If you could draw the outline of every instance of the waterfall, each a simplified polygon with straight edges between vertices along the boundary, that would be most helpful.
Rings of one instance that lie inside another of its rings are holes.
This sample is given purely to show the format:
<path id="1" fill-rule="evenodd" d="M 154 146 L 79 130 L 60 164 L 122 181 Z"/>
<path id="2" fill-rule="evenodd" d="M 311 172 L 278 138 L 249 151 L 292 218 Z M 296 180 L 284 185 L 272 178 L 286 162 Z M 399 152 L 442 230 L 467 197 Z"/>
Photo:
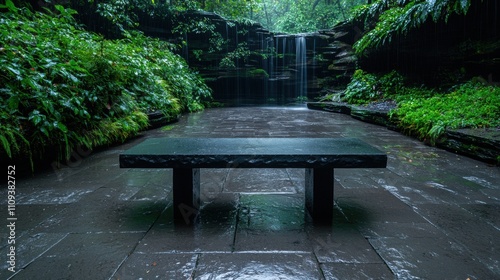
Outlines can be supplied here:
<path id="1" fill-rule="evenodd" d="M 276 79 L 277 73 L 277 72 L 279 65 L 279 42 L 278 38 L 273 38 L 274 43 L 275 41 L 274 52 L 274 56 L 275 60 L 274 65 L 275 66 L 274 70 L 275 70 L 274 76 Z"/>
<path id="2" fill-rule="evenodd" d="M 282 50 L 283 58 L 283 64 L 282 66 L 284 70 L 286 63 L 286 53 L 287 49 L 286 48 L 286 44 L 287 38 L 285 37 L 283 37 L 283 46 Z"/>
<path id="3" fill-rule="evenodd" d="M 235 62 L 236 72 L 236 82 L 235 87 L 236 103 L 240 105 L 241 99 L 240 80 L 240 63 L 239 65 L 240 60 L 238 57 Z M 238 26 L 236 23 L 235 28 L 235 49 L 237 49 L 239 45 L 239 33 Z"/>
<path id="4" fill-rule="evenodd" d="M 275 55 L 276 51 L 275 47 L 275 43 L 273 39 L 274 38 L 266 38 L 267 44 L 267 55 L 269 56 L 268 59 L 268 67 L 269 69 L 268 74 L 270 78 L 274 78 L 275 74 Z"/>
<path id="5" fill-rule="evenodd" d="M 275 87 L 276 83 L 274 82 L 276 69 L 275 68 L 275 45 L 274 38 L 266 36 L 265 40 L 266 42 L 266 48 L 265 53 L 267 57 L 267 77 L 265 80 L 265 89 L 268 100 L 272 99 L 276 103 L 276 97 L 277 92 Z"/>
<path id="6" fill-rule="evenodd" d="M 267 51 L 267 46 L 264 34 L 262 33 L 258 33 L 258 37 L 260 42 L 260 44 L 261 62 L 260 64 L 262 68 L 265 72 L 269 73 L 268 64 L 268 60 L 266 56 L 265 55 Z M 263 95 L 266 101 L 267 100 L 269 99 L 269 94 L 267 79 L 263 77 L 261 77 L 262 85 L 260 89 L 260 91 Z"/>
<path id="7" fill-rule="evenodd" d="M 296 75 L 297 83 L 296 88 L 296 93 L 297 97 L 307 97 L 307 68 L 306 45 L 306 38 L 302 36 L 300 37 L 296 37 L 295 41 L 296 45 L 296 71 L 297 69 Z"/>
<path id="8" fill-rule="evenodd" d="M 286 43 L 287 39 L 288 38 L 284 37 L 282 39 L 282 65 L 280 69 L 281 69 L 281 75 L 283 75 L 286 68 L 285 66 L 286 64 Z M 281 96 L 284 97 L 285 95 L 285 83 L 282 83 L 281 86 Z"/>

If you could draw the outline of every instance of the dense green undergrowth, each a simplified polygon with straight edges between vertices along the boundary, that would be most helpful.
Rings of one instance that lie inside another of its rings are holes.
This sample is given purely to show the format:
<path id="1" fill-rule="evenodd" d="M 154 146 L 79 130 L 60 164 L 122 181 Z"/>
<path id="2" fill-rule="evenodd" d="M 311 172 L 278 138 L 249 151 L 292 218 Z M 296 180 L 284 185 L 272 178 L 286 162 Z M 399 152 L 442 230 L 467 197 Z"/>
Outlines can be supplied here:
<path id="1" fill-rule="evenodd" d="M 76 147 L 92 148 L 125 140 L 148 127 L 147 112 L 160 111 L 166 116 L 174 118 L 184 111 L 194 111 L 203 109 L 203 101 L 210 97 L 210 91 L 198 74 L 191 71 L 185 61 L 170 51 L 171 46 L 164 42 L 146 37 L 138 33 L 128 33 L 124 40 L 107 40 L 98 35 L 85 31 L 77 25 L 72 16 L 74 11 L 56 5 L 56 13 L 36 13 L 24 8 L 17 8 L 9 1 L 1 7 L 7 11 L 0 14 L 0 155 L 11 157 L 43 157 L 47 148 L 55 149 L 59 159 L 68 158 Z"/>
<path id="2" fill-rule="evenodd" d="M 390 100 L 396 101 L 397 107 L 390 112 L 391 119 L 396 122 L 403 131 L 407 133 L 429 141 L 433 144 L 447 129 L 470 128 L 495 128 L 500 127 L 500 87 L 487 84 L 483 79 L 475 79 L 456 86 L 446 91 L 419 86 L 406 82 L 404 77 L 395 71 L 382 75 L 378 75 L 357 70 L 346 90 L 343 100 L 355 104 L 366 104 L 377 101 Z"/>

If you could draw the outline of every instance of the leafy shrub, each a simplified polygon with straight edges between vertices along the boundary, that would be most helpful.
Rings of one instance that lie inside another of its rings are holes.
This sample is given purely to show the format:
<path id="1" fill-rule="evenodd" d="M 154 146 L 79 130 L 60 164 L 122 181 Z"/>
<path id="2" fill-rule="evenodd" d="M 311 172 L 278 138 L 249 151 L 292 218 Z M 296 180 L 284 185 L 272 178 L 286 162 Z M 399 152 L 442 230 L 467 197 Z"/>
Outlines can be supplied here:
<path id="1" fill-rule="evenodd" d="M 360 69 L 359 69 L 354 72 L 351 82 L 348 85 L 345 92 L 344 100 L 350 103 L 357 104 L 365 104 L 372 100 L 376 99 L 380 95 L 376 88 L 377 82 L 377 78 L 375 75 L 367 73 Z"/>
<path id="2" fill-rule="evenodd" d="M 404 83 L 404 77 L 396 71 L 392 71 L 382 76 L 368 73 L 360 69 L 357 69 L 354 74 L 351 81 L 347 86 L 343 100 L 355 104 L 365 104 L 375 100 L 379 100 L 385 98 L 389 98 L 398 94 L 402 90 Z"/>
<path id="3" fill-rule="evenodd" d="M 173 118 L 183 111 L 203 110 L 203 99 L 210 97 L 210 91 L 198 74 L 191 71 L 183 60 L 170 51 L 170 44 L 148 38 L 138 33 L 127 33 L 127 38 L 120 40 L 105 40 L 100 36 L 81 30 L 73 18 L 74 11 L 56 5 L 57 14 L 34 13 L 25 8 L 18 8 L 9 0 L 1 8 L 9 10 L 0 14 L 0 140 L 4 152 L 8 157 L 38 155 L 43 156 L 45 147 L 57 147 L 59 158 L 68 158 L 75 147 L 82 145 L 89 149 L 127 139 L 148 126 L 147 112 L 160 111 Z"/>
<path id="4" fill-rule="evenodd" d="M 471 128 L 500 127 L 500 87 L 490 86 L 471 81 L 460 86 L 455 90 L 447 94 L 441 94 L 428 90 L 413 88 L 406 90 L 405 94 L 399 97 L 398 108 L 393 112 L 392 116 L 397 119 L 400 127 L 410 134 L 414 134 L 420 138 L 428 140 L 433 143 L 444 133 L 446 129 Z"/>
<path id="5" fill-rule="evenodd" d="M 249 58 L 248 57 L 253 53 L 249 50 L 247 43 L 243 42 L 244 43 L 239 43 L 237 47 L 234 51 L 228 52 L 221 60 L 219 64 L 220 67 L 223 68 L 233 69 L 237 67 L 236 66 L 235 62 L 239 61 L 241 59 L 245 61 Z"/>
<path id="6" fill-rule="evenodd" d="M 405 79 L 401 74 L 394 70 L 384 75 L 379 75 L 366 72 L 360 69 L 355 71 L 351 81 L 347 86 L 343 100 L 355 104 L 366 104 L 372 101 L 377 101 L 383 99 L 391 99 L 395 98 L 404 91 Z"/>
<path id="7" fill-rule="evenodd" d="M 406 81 L 404 76 L 398 72 L 394 70 L 380 77 L 379 76 L 378 85 L 385 98 L 392 98 L 403 92 L 404 86 Z"/>

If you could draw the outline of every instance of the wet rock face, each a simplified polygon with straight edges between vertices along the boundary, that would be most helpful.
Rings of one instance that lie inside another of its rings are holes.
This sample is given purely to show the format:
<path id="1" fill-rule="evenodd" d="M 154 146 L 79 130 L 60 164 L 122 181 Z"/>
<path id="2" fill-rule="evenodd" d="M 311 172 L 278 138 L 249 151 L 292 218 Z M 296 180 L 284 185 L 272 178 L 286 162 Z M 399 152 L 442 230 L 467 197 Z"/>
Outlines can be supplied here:
<path id="1" fill-rule="evenodd" d="M 333 82 L 347 84 L 354 69 L 356 60 L 351 47 L 354 39 L 355 29 L 346 25 L 309 34 L 298 34 L 292 35 L 271 33 L 259 24 L 248 22 L 238 22 L 227 20 L 213 13 L 191 11 L 172 19 L 154 20 L 146 16 L 141 17 L 140 28 L 148 35 L 166 40 L 183 47 L 178 53 L 183 56 L 191 67 L 197 69 L 213 90 L 214 99 L 220 101 L 231 100 L 230 103 L 286 103 L 298 99 L 314 98 L 320 96 L 326 80 L 334 80 L 328 77 L 336 77 Z M 177 26 L 184 26 L 181 32 Z"/>
<path id="2" fill-rule="evenodd" d="M 447 131 L 443 140 L 436 144 L 437 146 L 451 151 L 456 152 L 490 163 L 500 165 L 500 129 L 467 129 L 449 130 Z"/>

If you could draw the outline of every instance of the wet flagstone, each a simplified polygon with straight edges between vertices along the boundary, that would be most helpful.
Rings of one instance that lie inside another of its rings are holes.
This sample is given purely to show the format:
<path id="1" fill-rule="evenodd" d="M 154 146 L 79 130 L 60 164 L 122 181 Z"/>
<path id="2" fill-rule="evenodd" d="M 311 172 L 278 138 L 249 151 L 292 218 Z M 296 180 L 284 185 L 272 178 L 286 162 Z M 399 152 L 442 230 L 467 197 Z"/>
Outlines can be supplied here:
<path id="1" fill-rule="evenodd" d="M 416 140 L 379 126 L 363 123 L 344 115 L 293 108 L 210 108 L 202 112 L 182 116 L 178 123 L 150 131 L 121 145 L 89 153 L 61 169 L 49 169 L 34 176 L 17 180 L 16 275 L 7 270 L 8 233 L 5 229 L 0 232 L 0 279 L 153 279 L 461 279 L 500 279 L 500 168 L 424 145 Z M 388 153 L 389 160 L 387 169 L 335 169 L 333 223 L 329 226 L 314 224 L 304 207 L 304 170 L 291 168 L 277 169 L 201 169 L 201 207 L 194 225 L 177 225 L 172 222 L 172 171 L 163 169 L 119 169 L 118 154 L 150 137 L 357 137 Z M 0 191 L 0 203 L 7 205 L 6 189 Z M 6 221 L 6 210 L 1 216 Z"/>
<path id="2" fill-rule="evenodd" d="M 70 234 L 43 254 L 42 256 L 22 270 L 15 276 L 20 279 L 89 279 L 89 275 L 93 279 L 105 279 L 109 278 L 132 251 L 136 242 L 142 237 L 143 233 L 101 233 L 97 234 Z"/>
<path id="3" fill-rule="evenodd" d="M 375 252 L 370 244 L 359 232 L 352 224 L 344 223 L 340 223 L 332 229 L 330 228 L 317 228 L 310 231 L 309 236 L 313 245 L 314 252 L 317 258 L 320 263 L 369 263 L 371 264 L 376 263 L 383 264 L 383 262 L 379 255 Z"/>
<path id="4" fill-rule="evenodd" d="M 116 280 L 158 279 L 190 279 L 194 272 L 198 256 L 197 254 L 171 253 L 134 253 L 129 257 L 124 265 L 120 267 L 120 268 L 112 278 Z"/>
<path id="5" fill-rule="evenodd" d="M 257 253 L 208 254 L 202 254 L 199 260 L 194 279 L 239 279 L 243 280 L 274 279 L 295 279 L 300 280 L 321 279 L 321 275 L 319 272 L 319 268 L 313 254 L 304 252 L 288 253 Z"/>
<path id="6" fill-rule="evenodd" d="M 350 222 L 357 224 L 370 224 L 376 221 L 388 223 L 393 222 L 407 223 L 410 222 L 422 223 L 426 221 L 408 205 L 400 201 L 397 197 L 393 195 L 385 189 L 372 189 L 368 190 L 358 189 L 352 189 L 347 192 L 342 193 L 342 196 L 338 196 L 336 200 L 337 204 Z"/>
<path id="7" fill-rule="evenodd" d="M 288 196 L 277 194 L 250 194 L 248 195 L 242 195 L 240 199 L 240 213 L 238 227 L 239 229 L 279 231 L 284 230 L 298 230 L 304 228 L 305 218 L 304 200 L 303 196 Z"/>
<path id="8" fill-rule="evenodd" d="M 393 272 L 398 279 L 496 279 L 495 274 L 485 266 L 464 247 L 452 240 L 446 238 L 386 238 L 370 239 L 371 243 Z M 458 267 L 457 263 L 461 263 Z"/>
<path id="9" fill-rule="evenodd" d="M 39 260 L 39 257 L 46 253 L 50 249 L 62 240 L 67 237 L 67 233 L 39 233 L 27 232 L 16 240 L 18 245 L 16 253 L 17 258 L 16 267 L 16 271 L 19 271 L 31 264 L 33 262 Z M 2 254 L 0 270 L 0 279 L 7 279 L 12 273 L 7 270 L 8 265 L 6 257 L 5 259 L 6 254 Z M 6 248 L 2 247 L 2 252 L 6 252 Z M 7 244 L 7 242 L 2 242 L 2 244 Z"/>
<path id="10" fill-rule="evenodd" d="M 458 206 L 438 205 L 423 205 L 418 208 L 419 212 L 438 227 L 446 231 L 448 236 L 452 237 L 455 241 L 467 247 L 469 252 L 476 259 L 494 271 L 500 272 L 500 260 L 497 256 L 498 250 L 496 247 L 500 239 L 500 231 L 498 227 L 500 220 L 497 219 L 494 225 L 490 224 L 481 217 L 484 215 L 477 215 L 477 213 L 472 213 Z M 492 214 L 498 217 L 498 214 L 493 211 Z M 465 206 L 470 207 L 470 205 Z"/>
<path id="11" fill-rule="evenodd" d="M 373 264 L 369 263 L 365 264 L 355 263 L 327 263 L 325 264 L 321 264 L 321 269 L 323 273 L 326 280 L 338 280 L 347 279 L 354 280 L 377 279 L 394 279 L 394 276 L 390 270 L 385 264 L 381 263 L 377 263 Z"/>

